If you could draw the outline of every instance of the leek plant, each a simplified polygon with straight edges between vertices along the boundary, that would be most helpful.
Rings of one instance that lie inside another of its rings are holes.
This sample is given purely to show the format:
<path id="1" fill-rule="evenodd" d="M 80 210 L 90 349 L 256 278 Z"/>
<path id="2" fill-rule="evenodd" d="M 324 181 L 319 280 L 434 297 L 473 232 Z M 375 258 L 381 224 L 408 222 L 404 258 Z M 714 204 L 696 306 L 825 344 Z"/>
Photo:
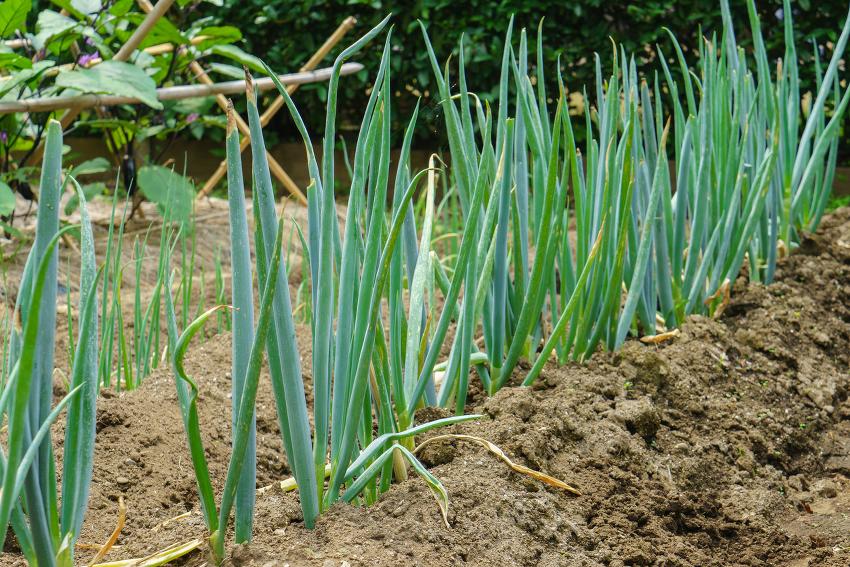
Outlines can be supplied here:
<path id="1" fill-rule="evenodd" d="M 137 237 L 133 242 L 130 261 L 125 263 L 123 253 L 129 199 L 125 200 L 119 223 L 115 224 L 119 194 L 116 190 L 113 196 L 111 215 L 104 258 L 104 274 L 101 285 L 101 320 L 103 324 L 103 337 L 100 349 L 99 381 L 102 388 L 114 387 L 117 391 L 135 389 L 152 370 L 158 367 L 160 359 L 160 347 L 162 328 L 162 300 L 165 272 L 168 267 L 165 261 L 168 229 L 161 230 L 156 263 L 156 281 L 148 297 L 143 296 L 143 276 L 147 266 L 153 226 L 148 227 L 142 239 Z M 132 267 L 133 296 L 132 301 L 132 333 L 128 333 L 125 327 L 124 302 L 122 298 L 125 270 Z"/>
<path id="2" fill-rule="evenodd" d="M 683 85 L 674 81 L 663 53 L 658 51 L 672 102 L 676 152 L 675 194 L 669 175 L 662 180 L 663 204 L 653 230 L 653 262 L 638 308 L 638 319 L 643 332 L 655 335 L 657 322 L 668 328 L 678 327 L 690 313 L 716 313 L 728 300 L 728 288 L 748 259 L 750 280 L 769 283 L 775 272 L 777 259 L 797 246 L 801 232 L 815 230 L 826 206 L 834 174 L 840 122 L 850 101 L 847 90 L 842 95 L 836 71 L 850 35 L 850 17 L 844 26 L 825 74 L 821 73 L 816 52 L 817 90 L 808 109 L 803 107 L 799 91 L 797 61 L 790 3 L 786 0 L 783 13 L 786 46 L 785 59 L 777 64 L 776 81 L 771 75 L 758 18 L 752 1 L 748 5 L 755 52 L 755 71 L 748 68 L 746 53 L 736 43 L 727 1 L 721 1 L 724 25 L 722 42 L 713 37 L 701 44 L 697 73 L 689 73 L 680 45 L 671 37 L 683 77 Z M 660 128 L 662 91 L 657 79 L 651 91 L 644 81 L 640 88 L 644 119 L 643 138 L 651 140 Z M 647 183 L 639 177 L 637 193 L 647 195 Z M 826 102 L 830 97 L 833 104 L 828 122 Z M 636 71 L 629 72 L 631 85 L 637 82 Z M 645 196 L 635 202 L 640 211 Z"/>
<path id="3" fill-rule="evenodd" d="M 439 403 L 462 413 L 471 361 L 484 362 L 477 370 L 486 391 L 492 394 L 507 382 L 520 357 L 533 363 L 523 383 L 532 384 L 553 351 L 560 360 L 586 358 L 601 345 L 613 351 L 631 334 L 655 335 L 679 326 L 690 313 L 718 314 L 728 301 L 729 287 L 747 261 L 752 280 L 771 282 L 778 257 L 797 245 L 801 232 L 815 230 L 827 203 L 835 167 L 839 128 L 850 98 L 840 85 L 836 72 L 850 34 L 850 18 L 844 27 L 825 72 L 817 62 L 817 90 L 807 106 L 800 95 L 790 4 L 786 0 L 784 14 L 786 57 L 772 77 L 754 4 L 748 3 L 756 67 L 750 71 L 746 54 L 736 43 L 727 1 L 722 0 L 723 36 L 702 43 L 695 73 L 688 68 L 681 46 L 672 38 L 682 80 L 677 83 L 660 48 L 663 77 L 640 78 L 634 59 L 615 47 L 613 71 L 606 79 L 596 58 L 595 108 L 585 104 L 583 123 L 586 139 L 580 150 L 563 99 L 566 88 L 561 79 L 555 117 L 550 117 L 542 57 L 543 39 L 538 32 L 536 76 L 530 77 L 526 31 L 521 32 L 517 52 L 511 43 L 512 22 L 506 35 L 496 112 L 467 89 L 462 41 L 458 52 L 457 93 L 450 91 L 449 68 L 441 70 L 425 33 L 425 44 L 430 56 L 445 120 L 453 170 L 450 180 L 465 220 L 475 212 L 470 196 L 480 183 L 485 189 L 482 224 L 465 227 L 464 238 L 473 232 L 478 248 L 468 276 L 436 267 L 437 282 L 444 291 L 457 279 L 477 281 L 452 308 L 459 324 L 439 393 Z M 673 113 L 666 118 L 664 104 L 668 92 Z M 474 342 L 480 324 L 484 353 Z"/>
<path id="4" fill-rule="evenodd" d="M 397 171 L 391 219 L 385 212 L 389 183 L 390 120 L 389 37 L 386 45 L 354 155 L 353 173 L 344 232 L 341 236 L 333 195 L 336 93 L 342 64 L 386 26 L 385 20 L 337 57 L 330 82 L 324 154 L 321 171 L 303 121 L 283 86 L 270 71 L 305 142 L 312 181 L 308 190 L 310 221 L 307 237 L 301 240 L 309 253 L 305 258 L 312 285 L 310 295 L 314 401 L 313 428 L 309 419 L 285 261 L 281 257 L 283 225 L 277 214 L 253 83 L 247 74 L 248 120 L 251 135 L 256 269 L 261 308 L 256 327 L 253 322 L 253 286 L 238 137 L 231 104 L 227 140 L 228 187 L 230 212 L 233 280 L 233 450 L 221 502 L 217 509 L 199 430 L 197 411 L 198 384 L 187 375 L 182 363 L 190 340 L 219 308 L 209 310 L 190 323 L 179 337 L 169 282 L 165 283 L 170 346 L 180 406 L 215 562 L 224 560 L 225 534 L 234 507 L 237 542 L 250 539 L 255 489 L 254 405 L 262 356 L 266 352 L 284 447 L 298 488 L 305 525 L 312 529 L 319 514 L 338 500 L 372 503 L 393 479 L 406 476 L 405 460 L 424 478 L 437 498 L 445 519 L 448 496 L 442 484 L 417 461 L 412 452 L 412 436 L 438 427 L 479 417 L 469 416 L 452 417 L 414 426 L 413 415 L 423 396 L 415 393 L 424 371 L 419 362 L 428 343 L 421 315 L 431 256 L 430 238 L 436 185 L 434 168 L 411 175 L 406 156 Z M 408 313 L 399 312 L 399 304 L 390 299 L 393 314 L 407 330 L 400 350 L 393 332 L 388 346 L 381 313 L 382 297 L 399 298 L 401 282 L 390 273 L 403 228 L 417 255 L 408 287 L 415 297 Z M 426 217 L 418 243 L 410 205 L 415 189 L 428 173 Z M 404 353 L 405 365 L 390 369 L 390 354 Z M 436 336 L 429 348 L 437 352 L 440 343 Z M 405 136 L 408 149 L 413 125 Z"/>
<path id="5" fill-rule="evenodd" d="M 129 199 L 125 201 L 117 231 L 115 221 L 118 208 L 118 191 L 114 192 L 104 258 L 104 275 L 102 279 L 100 319 L 102 323 L 102 333 L 103 337 L 100 354 L 99 382 L 101 387 L 111 387 L 113 379 L 120 389 L 122 373 L 126 378 L 131 372 L 130 354 L 127 349 L 127 343 L 124 333 L 123 310 L 121 299 L 121 289 L 123 281 L 123 273 L 122 252 Z"/>
<path id="6" fill-rule="evenodd" d="M 190 323 L 181 335 L 177 337 L 177 320 L 170 285 L 170 274 L 166 274 L 166 313 L 171 360 L 176 377 L 177 393 L 193 465 L 195 471 L 203 516 L 210 535 L 212 553 L 217 564 L 223 560 L 225 532 L 234 503 L 237 507 L 237 539 L 250 537 L 250 522 L 253 512 L 254 482 L 250 484 L 251 498 L 247 524 L 248 534 L 244 535 L 245 526 L 243 478 L 255 479 L 255 463 L 243 472 L 247 457 L 252 458 L 254 454 L 254 408 L 264 345 L 270 326 L 272 300 L 278 280 L 278 270 L 274 269 L 266 280 L 261 299 L 260 313 L 256 334 L 253 328 L 253 306 L 235 321 L 234 351 L 240 347 L 238 358 L 234 358 L 234 367 L 242 371 L 238 379 L 235 373 L 232 380 L 239 385 L 238 396 L 235 400 L 233 447 L 221 503 L 217 510 L 202 440 L 197 410 L 198 384 L 184 371 L 183 360 L 191 339 L 203 328 L 204 323 L 218 311 L 221 306 L 212 308 Z M 280 222 L 270 268 L 276 268 L 280 263 L 280 248 L 283 226 Z M 252 300 L 249 269 L 247 275 L 249 284 L 248 291 Z M 170 257 L 170 250 L 165 254 Z"/>
<path id="7" fill-rule="evenodd" d="M 424 477 L 441 502 L 447 499 L 442 485 L 415 460 L 410 450 L 414 433 L 476 416 L 440 420 L 414 427 L 415 411 L 433 391 L 433 369 L 450 321 L 445 309 L 432 335 L 422 314 L 427 302 L 435 303 L 427 282 L 433 278 L 431 243 L 436 185 L 435 167 L 412 175 L 408 155 L 417 113 L 408 125 L 392 189 L 391 219 L 385 213 L 389 184 L 391 86 L 388 36 L 354 151 L 351 182 L 344 231 L 340 231 L 333 195 L 336 101 L 340 66 L 385 28 L 387 18 L 338 56 L 328 89 L 328 105 L 321 165 L 314 154 L 310 137 L 296 107 L 272 71 L 268 68 L 305 142 L 311 182 L 308 192 L 308 233 L 305 239 L 311 279 L 314 428 L 310 431 L 288 290 L 280 285 L 274 307 L 275 321 L 268 342 L 268 353 L 284 445 L 297 482 L 306 525 L 311 528 L 318 514 L 338 500 L 370 502 L 389 487 L 393 475 L 404 478 L 404 458 Z M 249 91 L 248 110 L 254 172 L 255 212 L 266 232 L 274 223 L 276 214 L 256 102 Z M 418 184 L 427 175 L 426 212 L 418 242 L 411 198 Z M 464 272 L 473 245 L 470 237 L 457 257 L 455 272 Z M 257 231 L 257 258 L 268 257 L 269 235 Z M 385 330 L 382 310 L 382 296 L 387 295 L 389 330 Z M 405 280 L 411 304 L 406 311 L 400 299 Z M 446 306 L 456 303 L 460 289 L 459 283 L 447 296 Z M 327 489 L 324 480 L 327 464 L 330 468 Z M 260 281 L 266 270 L 258 260 Z M 373 436 L 373 426 L 377 425 L 378 438 Z M 407 268 L 406 281 L 399 270 Z"/>
<path id="8" fill-rule="evenodd" d="M 486 392 L 493 394 L 507 383 L 521 356 L 543 364 L 556 346 L 562 356 L 583 358 L 593 352 L 601 340 L 612 349 L 620 326 L 631 319 L 630 302 L 621 307 L 621 293 L 626 272 L 626 256 L 632 258 L 632 270 L 640 274 L 648 265 L 649 234 L 629 235 L 636 155 L 632 150 L 638 114 L 635 96 L 621 105 L 621 90 L 617 65 L 605 90 L 598 65 L 596 130 L 587 109 L 587 159 L 579 152 L 565 103 L 565 87 L 561 85 L 554 120 L 549 117 L 542 64 L 537 67 L 536 88 L 528 74 L 526 35 L 522 32 L 518 59 L 510 48 L 512 25 L 506 35 L 497 116 L 466 88 L 462 43 L 458 60 L 458 95 L 449 92 L 448 68 L 441 74 L 426 34 L 425 39 L 439 87 L 448 132 L 455 183 L 465 215 L 484 215 L 481 228 L 466 227 L 465 234 L 475 240 L 476 252 L 466 277 L 476 284 L 464 293 L 457 331 L 440 391 L 439 403 L 463 412 L 470 361 L 486 359 L 488 364 L 478 370 Z M 660 186 L 654 184 L 649 208 L 638 216 L 642 226 L 652 218 L 660 200 Z M 653 172 L 666 163 L 663 135 L 650 162 Z M 543 353 L 537 354 L 549 317 L 555 324 Z M 486 353 L 478 353 L 474 341 L 480 319 Z M 487 194 L 478 204 L 462 196 L 480 188 Z M 578 233 L 574 245 L 568 235 L 573 222 Z M 633 286 L 630 295 L 639 296 L 639 286 Z M 464 277 L 454 271 L 453 281 Z M 538 52 L 542 47 L 542 38 L 538 35 Z M 508 94 L 513 83 L 515 99 Z M 575 210 L 569 207 L 571 191 Z"/>
<path id="9" fill-rule="evenodd" d="M 226 290 L 221 247 L 217 246 L 215 251 L 214 260 L 214 266 L 215 304 L 226 304 Z M 231 319 L 227 312 L 223 311 L 217 315 L 217 324 L 216 329 L 219 334 L 225 331 L 231 331 Z"/>
<path id="10" fill-rule="evenodd" d="M 159 364 L 162 321 L 162 303 L 167 271 L 171 269 L 167 252 L 169 230 L 164 227 L 160 232 L 160 237 L 157 260 L 156 281 L 149 297 L 143 297 L 141 293 L 143 272 L 145 268 L 144 260 L 148 247 L 150 228 L 142 243 L 134 248 L 134 268 L 135 282 L 133 311 L 134 315 L 133 342 L 133 367 L 131 373 L 125 373 L 125 388 L 132 389 L 138 387 L 142 381 Z M 116 379 L 116 388 L 121 388 L 121 381 Z M 169 213 L 166 212 L 164 218 L 169 219 Z M 184 303 L 184 310 L 188 308 Z M 123 333 L 119 329 L 119 336 Z"/>
<path id="11" fill-rule="evenodd" d="M 239 430 L 237 426 L 240 408 L 239 403 L 242 398 L 250 359 L 249 346 L 254 338 L 254 304 L 249 234 L 246 214 L 239 135 L 235 127 L 233 106 L 228 104 L 228 126 L 226 144 L 231 255 L 233 323 L 232 360 L 232 404 L 233 442 L 235 447 Z M 248 430 L 244 460 L 245 468 L 238 482 L 235 505 L 235 536 L 238 543 L 248 541 L 251 535 L 256 481 L 256 420 L 253 414 L 247 426 Z M 267 284 L 277 278 L 277 265 L 273 264 L 272 279 L 267 278 Z M 266 301 L 270 304 L 271 295 Z M 254 412 L 252 406 L 248 411 Z"/>
<path id="12" fill-rule="evenodd" d="M 73 227 L 59 228 L 59 204 L 63 186 L 61 167 L 62 155 L 62 128 L 56 120 L 48 123 L 42 171 L 35 243 L 27 260 L 16 307 L 22 329 L 12 329 L 8 342 L 10 350 L 0 402 L 0 415 L 8 419 L 8 446 L 0 455 L 1 488 L 0 495 L 0 549 L 3 545 L 10 522 L 28 563 L 43 566 L 72 566 L 75 541 L 79 534 L 87 505 L 92 471 L 98 386 L 98 342 L 97 289 L 99 275 L 96 268 L 92 229 L 82 188 L 71 178 L 67 178 L 75 188 L 81 213 L 81 250 L 79 330 L 75 348 L 69 393 L 52 409 L 57 285 L 57 241 Z M 61 493 L 57 482 L 50 427 L 67 405 Z"/>
<path id="13" fill-rule="evenodd" d="M 793 15 L 789 0 L 784 0 L 783 13 L 785 56 L 776 66 L 776 76 L 772 78 L 754 2 L 750 0 L 747 4 L 755 51 L 755 79 L 760 87 L 766 85 L 754 103 L 758 108 L 758 117 L 765 125 L 773 124 L 777 141 L 776 165 L 769 182 L 768 201 L 749 249 L 751 279 L 757 281 L 772 282 L 779 250 L 786 253 L 798 246 L 801 233 L 816 231 L 828 203 L 835 173 L 841 125 L 850 99 L 850 89 L 842 89 L 838 74 L 850 36 L 850 12 L 846 16 L 844 27 L 833 47 L 830 61 L 825 71 L 821 68 L 819 45 L 813 44 L 816 76 L 815 90 L 808 101 L 800 94 L 797 52 L 794 40 Z M 724 44 L 732 69 L 739 74 L 751 73 L 745 54 L 736 44 L 727 0 L 722 0 L 724 23 Z"/>

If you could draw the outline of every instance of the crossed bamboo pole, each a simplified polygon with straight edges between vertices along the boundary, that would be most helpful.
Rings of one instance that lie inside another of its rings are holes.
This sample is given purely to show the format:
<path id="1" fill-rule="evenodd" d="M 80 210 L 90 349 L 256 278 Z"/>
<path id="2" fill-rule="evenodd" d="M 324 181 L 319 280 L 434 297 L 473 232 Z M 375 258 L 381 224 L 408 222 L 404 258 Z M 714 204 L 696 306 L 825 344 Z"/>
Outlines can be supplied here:
<path id="1" fill-rule="evenodd" d="M 348 16 L 338 27 L 324 43 L 298 71 L 303 72 L 313 70 L 320 63 L 349 30 L 353 28 L 357 21 L 354 17 Z M 217 169 L 206 182 L 196 197 L 200 199 L 205 196 L 216 186 L 226 173 L 226 161 L 221 161 Z M 272 118 L 283 106 L 285 102 L 283 96 L 279 95 L 263 113 L 260 118 L 261 125 L 266 126 Z M 302 203 L 307 204 L 303 193 L 281 167 L 279 173 L 285 176 L 285 180 L 275 174 L 292 194 L 296 195 Z M 248 126 L 237 113 L 235 116 L 238 129 L 243 136 L 240 145 L 240 152 L 244 152 L 250 143 L 250 137 Z M 287 89 L 287 94 L 292 95 L 298 88 L 300 84 L 291 84 Z M 227 106 L 227 100 L 223 97 L 217 97 L 219 106 L 226 110 Z M 270 168 L 274 175 L 274 169 L 271 164 L 278 164 L 268 153 Z M 200 71 L 199 76 L 208 78 L 198 64 Z"/>
<path id="2" fill-rule="evenodd" d="M 63 129 L 68 127 L 79 115 L 83 109 L 105 105 L 138 102 L 127 98 L 92 95 L 60 98 L 53 101 L 30 101 L 25 108 L 13 110 L 30 112 L 45 110 L 67 109 L 60 119 Z M 215 94 L 216 102 L 224 111 L 227 107 L 227 99 L 224 95 L 234 92 L 231 87 L 238 89 L 237 83 L 245 83 L 240 81 L 216 84 L 197 61 L 192 61 L 189 68 L 201 84 L 194 87 L 187 86 L 158 89 L 159 98 L 163 100 Z M 324 79 L 327 70 L 312 72 L 333 48 L 356 23 L 356 18 L 348 16 L 324 43 L 300 69 L 298 73 L 280 77 L 284 84 L 288 83 L 287 92 L 292 95 L 301 84 Z M 116 61 L 126 61 L 138 47 L 156 23 L 176 0 L 159 0 L 155 6 L 148 0 L 138 0 L 138 4 L 147 15 L 143 21 L 112 59 Z M 267 151 L 270 172 L 283 184 L 285 188 L 301 202 L 306 204 L 306 198 L 301 190 L 272 155 Z M 226 173 L 226 161 L 221 161 L 217 169 L 204 185 L 196 198 L 202 198 L 210 192 Z M 283 96 L 278 96 L 261 116 L 261 125 L 265 127 L 285 103 Z M 250 143 L 249 126 L 237 114 L 236 119 L 237 126 L 243 136 L 239 151 L 244 151 Z M 40 143 L 27 160 L 28 165 L 37 164 L 44 152 L 44 143 Z M 348 63 L 349 69 L 343 68 L 343 75 L 358 71 L 362 66 Z M 61 106 L 50 106 L 61 101 Z M 178 50 L 185 51 L 185 45 Z"/>
<path id="3" fill-rule="evenodd" d="M 74 107 L 79 109 L 96 108 L 126 104 L 140 104 L 144 101 L 134 96 L 85 94 L 81 95 L 49 97 L 8 101 L 0 101 L 0 114 L 20 112 L 46 112 Z M 181 85 L 156 89 L 156 98 L 161 101 L 178 100 L 208 96 L 221 96 L 241 93 L 245 91 L 245 80 L 233 80 L 224 82 L 194 85 Z M 280 82 L 291 87 L 296 85 L 328 81 L 332 75 L 333 68 L 324 68 L 311 71 L 277 75 Z M 347 63 L 342 65 L 339 73 L 343 76 L 353 74 L 363 70 L 363 65 L 359 63 Z M 275 86 L 271 78 L 265 77 L 254 81 L 256 90 L 261 91 L 273 90 Z"/>
<path id="4" fill-rule="evenodd" d="M 267 159 L 271 173 L 283 184 L 290 193 L 296 196 L 302 203 L 306 204 L 306 198 L 299 188 L 273 156 L 266 150 Z M 214 81 L 210 78 L 201 65 L 196 61 L 192 61 L 189 66 L 190 70 L 198 81 L 207 86 L 213 85 Z M 223 94 L 217 93 L 215 96 L 216 101 L 220 108 L 226 111 L 227 105 L 227 99 Z M 142 10 L 149 13 L 154 9 L 148 0 L 138 0 L 138 3 Z M 237 124 L 243 135 L 247 136 L 247 125 L 239 117 Z M 179 55 L 185 51 L 185 47 L 181 47 L 178 51 Z"/>
<path id="5" fill-rule="evenodd" d="M 156 23 L 172 5 L 175 0 L 159 0 L 156 5 L 151 7 L 151 10 L 139 26 L 127 41 L 113 57 L 112 60 L 117 61 L 127 61 L 132 54 L 147 36 Z M 61 116 L 60 121 L 63 130 L 69 126 L 79 115 L 83 109 L 82 107 L 71 107 Z M 43 154 L 44 148 L 44 142 L 41 142 L 32 153 L 27 161 L 27 165 L 33 165 L 39 162 Z"/>

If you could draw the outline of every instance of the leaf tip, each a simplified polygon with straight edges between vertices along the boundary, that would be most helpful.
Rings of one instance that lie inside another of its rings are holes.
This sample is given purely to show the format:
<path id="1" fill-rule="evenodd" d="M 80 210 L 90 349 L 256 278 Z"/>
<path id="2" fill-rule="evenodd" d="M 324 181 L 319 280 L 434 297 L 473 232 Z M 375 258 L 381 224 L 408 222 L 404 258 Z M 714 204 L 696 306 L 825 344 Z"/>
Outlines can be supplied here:
<path id="1" fill-rule="evenodd" d="M 235 131 L 236 125 L 235 113 L 234 108 L 233 102 L 229 97 L 227 100 L 226 113 L 227 119 L 226 134 L 228 137 Z"/>
<path id="2" fill-rule="evenodd" d="M 244 73 L 245 75 L 246 93 L 249 103 L 256 103 L 255 94 L 253 81 L 249 70 L 246 66 L 243 66 Z"/>

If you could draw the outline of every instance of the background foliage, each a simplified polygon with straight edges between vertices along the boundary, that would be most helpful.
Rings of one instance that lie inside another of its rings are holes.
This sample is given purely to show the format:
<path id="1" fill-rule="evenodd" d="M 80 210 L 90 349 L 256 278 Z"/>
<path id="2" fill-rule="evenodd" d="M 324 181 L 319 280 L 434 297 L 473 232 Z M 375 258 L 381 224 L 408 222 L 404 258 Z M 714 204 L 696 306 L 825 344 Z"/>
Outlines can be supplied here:
<path id="1" fill-rule="evenodd" d="M 555 79 L 554 66 L 560 56 L 562 74 L 573 92 L 593 83 L 594 69 L 593 52 L 600 53 L 604 69 L 611 64 L 612 38 L 629 52 L 644 56 L 644 71 L 654 71 L 655 44 L 659 44 L 669 58 L 673 50 L 663 27 L 671 29 L 687 51 L 696 46 L 700 31 L 706 35 L 721 29 L 720 4 L 715 0 L 645 0 L 637 3 L 602 0 L 463 0 L 418 0 L 402 2 L 375 0 L 309 0 L 298 2 L 268 2 L 264 0 L 224 0 L 221 8 L 204 10 L 220 15 L 221 21 L 241 28 L 245 40 L 241 47 L 266 59 L 274 69 L 292 70 L 304 62 L 347 15 L 354 15 L 359 21 L 349 40 L 373 26 L 387 13 L 393 12 L 393 49 L 399 56 L 392 58 L 394 88 L 400 112 L 395 112 L 395 130 L 399 136 L 419 93 L 423 95 L 417 143 L 433 148 L 433 137 L 443 138 L 432 76 L 417 19 L 425 21 L 438 57 L 457 56 L 459 39 L 463 34 L 470 88 L 488 99 L 496 93 L 479 90 L 497 88 L 501 48 L 510 16 L 514 14 L 517 28 L 527 27 L 532 54 L 539 20 L 544 14 L 543 27 L 547 77 Z M 848 9 L 846 0 L 794 1 L 794 17 L 798 52 L 801 57 L 801 80 L 809 84 L 813 74 L 811 38 L 825 46 L 836 39 Z M 344 79 L 340 95 L 340 116 L 344 127 L 357 128 L 355 118 L 365 104 L 371 74 L 365 73 Z M 757 1 L 770 58 L 780 58 L 784 51 L 781 23 L 781 0 Z M 312 131 L 320 131 L 324 110 L 324 84 L 304 86 L 296 99 Z M 732 9 L 740 46 L 751 47 L 745 2 L 732 0 Z M 376 41 L 357 57 L 370 68 L 375 68 L 382 45 Z M 294 136 L 290 126 L 278 124 L 287 137 Z M 685 52 L 692 63 L 694 54 Z"/>
<path id="2" fill-rule="evenodd" d="M 259 56 L 280 73 L 297 70 L 347 16 L 355 16 L 359 23 L 335 49 L 334 54 L 374 25 L 388 13 L 393 13 L 393 53 L 391 63 L 395 101 L 393 130 L 399 140 L 417 98 L 422 98 L 414 145 L 430 150 L 443 145 L 445 135 L 428 59 L 417 20 L 426 22 L 438 58 L 457 57 L 459 40 L 463 36 L 470 89 L 483 98 L 493 100 L 498 83 L 500 54 L 509 19 L 515 17 L 515 29 L 527 28 L 533 64 L 538 24 L 542 23 L 547 80 L 554 81 L 557 60 L 570 91 L 579 92 L 594 81 L 594 53 L 600 54 L 603 69 L 611 68 L 612 40 L 641 58 L 642 72 L 649 74 L 658 69 L 655 46 L 659 44 L 669 58 L 673 52 L 665 27 L 676 35 L 692 63 L 700 34 L 710 35 L 722 27 L 718 0 L 644 0 L 636 3 L 599 0 L 466 0 L 462 2 L 451 0 L 304 0 L 293 2 L 258 0 L 180 0 L 167 14 L 174 26 L 166 26 L 148 42 L 168 41 L 170 36 L 187 38 L 219 27 L 230 32 L 217 35 L 215 45 L 202 45 L 177 58 L 167 55 L 149 60 L 145 69 L 159 87 L 187 82 L 185 67 L 192 59 L 201 61 L 216 81 L 240 77 L 242 62 L 259 70 L 246 52 Z M 87 113 L 77 127 L 78 134 L 115 129 L 117 124 L 127 140 L 155 139 L 163 149 L 177 136 L 222 138 L 223 117 L 210 98 L 166 104 L 163 109 L 132 107 L 113 110 L 113 120 L 104 122 Z M 797 48 L 804 91 L 812 84 L 813 72 L 811 40 L 822 46 L 821 60 L 827 60 L 847 10 L 847 0 L 799 0 L 793 3 Z M 356 58 L 367 66 L 360 74 L 343 78 L 339 95 L 339 134 L 348 138 L 360 127 L 358 117 L 365 106 L 383 43 L 374 41 Z M 784 53 L 781 0 L 758 0 L 769 56 L 774 60 Z M 324 122 L 326 84 L 304 85 L 295 96 L 311 132 L 321 131 Z M 43 13 L 82 3 L 87 0 L 34 0 L 26 17 L 26 29 L 38 32 Z M 103 11 L 120 12 L 129 25 L 143 18 L 134 0 L 96 0 Z M 739 46 L 751 47 L 745 2 L 732 0 L 731 5 Z M 291 120 L 276 118 L 266 131 L 269 142 L 299 139 Z M 28 136 L 0 140 L 8 149 L 25 150 L 38 135 L 48 116 L 35 116 Z M 126 26 L 118 25 L 107 39 L 86 48 L 107 55 L 124 40 Z M 61 64 L 71 56 L 59 46 L 48 57 Z M 0 120 L 2 131 L 16 132 L 15 116 Z M 67 40 L 88 34 L 77 27 L 63 37 Z M 14 2 L 30 4 L 30 0 L 8 0 Z M 330 56 L 321 65 L 331 65 Z M 118 143 L 118 154 L 126 144 Z"/>
<path id="3" fill-rule="evenodd" d="M 112 160 L 100 158 L 77 165 L 75 172 L 81 175 L 105 174 L 115 166 L 120 168 L 123 186 L 134 191 L 137 187 L 149 199 L 163 205 L 157 198 L 160 176 L 153 168 L 177 137 L 221 136 L 225 121 L 220 111 L 211 111 L 215 101 L 210 97 L 160 102 L 156 88 L 190 83 L 194 60 L 204 60 L 215 80 L 244 76 L 242 64 L 261 72 L 261 64 L 234 44 L 243 38 L 237 27 L 213 23 L 222 19 L 220 14 L 211 15 L 221 6 L 202 0 L 178 0 L 164 18 L 159 19 L 126 62 L 112 59 L 146 17 L 135 0 L 58 0 L 34 2 L 30 0 L 5 0 L 0 6 L 0 80 L 0 96 L 5 100 L 29 100 L 85 93 L 130 96 L 144 103 L 83 110 L 78 118 L 64 127 L 75 134 L 103 136 L 104 146 Z M 34 198 L 29 183 L 38 174 L 37 155 L 49 119 L 62 117 L 64 111 L 46 112 L 0 114 L 0 217 L 15 212 L 15 191 L 27 199 Z M 84 192 L 90 198 L 104 191 L 104 183 L 85 183 Z M 144 142 L 148 155 L 138 153 Z M 158 49 L 163 46 L 182 46 L 178 49 Z"/>

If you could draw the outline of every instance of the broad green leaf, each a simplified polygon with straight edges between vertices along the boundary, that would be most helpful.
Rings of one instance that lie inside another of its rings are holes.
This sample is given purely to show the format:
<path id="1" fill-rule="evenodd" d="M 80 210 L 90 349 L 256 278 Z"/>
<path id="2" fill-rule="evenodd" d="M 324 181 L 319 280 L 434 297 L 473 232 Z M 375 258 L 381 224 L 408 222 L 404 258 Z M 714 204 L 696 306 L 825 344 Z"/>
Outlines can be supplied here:
<path id="1" fill-rule="evenodd" d="M 72 89 L 85 93 L 100 94 L 107 94 L 132 97 L 155 109 L 162 109 L 162 104 L 157 100 L 155 83 L 143 70 L 133 64 L 115 61 L 106 61 L 89 69 L 83 69 L 61 72 L 56 79 L 56 86 Z"/>
<path id="2" fill-rule="evenodd" d="M 169 106 L 176 112 L 180 114 L 187 114 L 196 113 L 202 115 L 207 114 L 215 103 L 215 99 L 212 95 L 205 97 L 200 97 L 181 100 L 170 103 Z M 244 78 L 244 71 L 243 73 L 241 78 Z"/>
<path id="3" fill-rule="evenodd" d="M 209 26 L 201 29 L 197 32 L 196 36 L 205 36 L 206 38 L 197 45 L 198 49 L 203 51 L 217 45 L 229 44 L 238 41 L 242 39 L 242 34 L 239 29 L 233 26 Z"/>
<path id="4" fill-rule="evenodd" d="M 109 9 L 109 13 L 115 16 L 119 17 L 125 15 L 132 8 L 135 3 L 133 0 L 117 0 Z"/>
<path id="5" fill-rule="evenodd" d="M 15 208 L 15 196 L 13 191 L 6 182 L 0 181 L 0 216 L 6 216 L 12 213 Z"/>
<path id="6" fill-rule="evenodd" d="M 100 0 L 71 0 L 70 4 L 72 8 L 81 14 L 86 15 L 90 15 L 95 14 L 101 10 L 102 4 Z"/>
<path id="7" fill-rule="evenodd" d="M 154 45 L 165 43 L 172 43 L 176 45 L 184 45 L 188 44 L 188 39 L 181 33 L 179 29 L 166 18 L 160 18 L 153 27 L 139 46 L 140 49 Z M 135 30 L 136 26 L 140 25 L 146 16 L 140 13 L 128 13 L 125 18 L 133 24 L 125 33 L 118 34 L 122 41 L 126 41 Z"/>
<path id="8" fill-rule="evenodd" d="M 43 60 L 33 64 L 31 68 L 22 69 L 10 74 L 10 78 L 0 83 L 0 97 L 8 93 L 30 81 L 37 78 L 46 70 L 54 66 L 55 62 L 47 60 Z"/>
<path id="9" fill-rule="evenodd" d="M 26 32 L 26 18 L 32 6 L 31 0 L 4 0 L 0 5 L 0 37 L 5 38 L 9 37 L 19 30 L 22 32 Z"/>
<path id="10" fill-rule="evenodd" d="M 215 72 L 228 77 L 241 80 L 244 79 L 244 70 L 236 66 L 219 63 L 211 63 L 209 67 L 211 72 Z"/>
<path id="11" fill-rule="evenodd" d="M 137 181 L 143 195 L 149 200 L 157 204 L 161 213 L 165 213 L 167 208 L 171 207 L 171 217 L 185 224 L 189 221 L 192 211 L 192 204 L 194 197 L 194 187 L 187 178 L 166 167 L 154 165 L 148 165 L 139 169 L 137 176 Z"/>
<path id="12" fill-rule="evenodd" d="M 228 58 L 246 66 L 251 69 L 261 73 L 265 73 L 265 69 L 261 60 L 254 56 L 247 53 L 238 47 L 230 44 L 224 45 L 216 45 L 212 47 L 211 52 L 218 55 Z"/>
<path id="13" fill-rule="evenodd" d="M 26 57 L 13 53 L 0 53 L 0 69 L 28 69 L 32 68 L 32 61 Z"/>
<path id="14" fill-rule="evenodd" d="M 41 49 L 46 46 L 53 40 L 78 26 L 78 22 L 71 18 L 51 10 L 45 10 L 39 13 L 36 28 L 37 32 L 33 40 L 34 48 Z"/>
<path id="15" fill-rule="evenodd" d="M 81 175 L 94 174 L 108 172 L 111 168 L 111 164 L 105 157 L 98 157 L 83 162 L 72 168 L 70 175 L 75 178 Z"/>

